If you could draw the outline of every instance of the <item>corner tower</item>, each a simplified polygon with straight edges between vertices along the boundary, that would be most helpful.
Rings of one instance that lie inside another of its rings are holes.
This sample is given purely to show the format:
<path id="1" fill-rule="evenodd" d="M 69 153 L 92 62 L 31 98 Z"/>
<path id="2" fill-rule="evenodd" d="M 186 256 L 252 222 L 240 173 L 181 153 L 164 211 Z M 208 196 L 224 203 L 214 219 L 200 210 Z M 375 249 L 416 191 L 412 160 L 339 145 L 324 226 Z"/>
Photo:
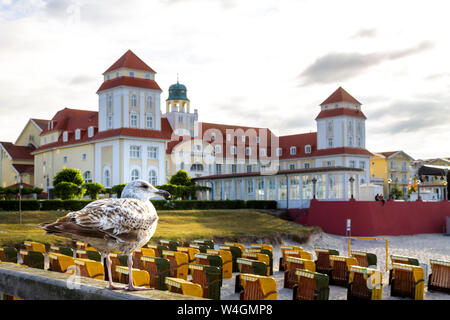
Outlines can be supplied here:
<path id="1" fill-rule="evenodd" d="M 161 130 L 160 95 L 162 91 L 155 80 L 156 72 L 138 57 L 130 50 L 129 50 L 121 57 L 109 68 L 103 73 L 104 81 L 97 92 L 99 99 L 99 131 L 103 131 L 121 128 L 130 128 L 156 130 Z"/>
<path id="2" fill-rule="evenodd" d="M 344 147 L 365 149 L 365 122 L 366 118 L 361 109 L 362 104 L 341 87 L 340 87 L 332 94 L 320 105 L 321 109 L 320 114 L 316 117 L 317 127 L 317 150 L 321 149 L 340 148 Z"/>

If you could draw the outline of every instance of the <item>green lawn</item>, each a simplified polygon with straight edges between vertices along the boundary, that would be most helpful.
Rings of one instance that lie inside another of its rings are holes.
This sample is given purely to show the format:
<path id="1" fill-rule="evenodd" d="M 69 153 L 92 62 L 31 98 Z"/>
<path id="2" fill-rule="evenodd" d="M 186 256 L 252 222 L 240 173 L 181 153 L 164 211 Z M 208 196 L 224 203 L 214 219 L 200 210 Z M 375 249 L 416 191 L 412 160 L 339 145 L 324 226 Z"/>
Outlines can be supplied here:
<path id="1" fill-rule="evenodd" d="M 299 242 L 305 241 L 311 234 L 319 229 L 315 227 L 306 227 L 284 220 L 275 217 L 269 214 L 250 209 L 248 210 L 199 210 L 163 211 L 157 212 L 160 218 L 156 232 L 151 242 L 155 242 L 161 239 L 176 239 L 182 241 L 189 241 L 200 238 L 236 241 L 254 241 L 258 238 L 268 241 L 272 239 L 289 238 Z M 0 212 L 0 245 L 19 247 L 25 240 L 42 242 L 48 245 L 69 245 L 72 240 L 52 235 L 46 235 L 44 231 L 36 226 L 42 222 L 51 222 L 67 213 L 60 211 L 30 211 L 23 213 L 22 220 L 23 224 L 19 225 L 18 212 Z"/>

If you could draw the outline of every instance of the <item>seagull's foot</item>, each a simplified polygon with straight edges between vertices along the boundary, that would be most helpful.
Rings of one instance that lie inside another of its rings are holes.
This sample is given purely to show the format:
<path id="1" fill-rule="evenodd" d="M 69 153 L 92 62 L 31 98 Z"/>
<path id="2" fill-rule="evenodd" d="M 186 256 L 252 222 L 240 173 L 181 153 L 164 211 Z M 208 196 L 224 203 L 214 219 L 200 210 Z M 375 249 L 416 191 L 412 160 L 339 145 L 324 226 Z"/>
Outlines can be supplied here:
<path id="1" fill-rule="evenodd" d="M 117 286 L 112 284 L 108 284 L 110 285 L 106 286 L 106 289 L 113 290 L 123 290 L 127 288 L 126 286 Z"/>
<path id="2" fill-rule="evenodd" d="M 154 288 L 140 287 L 132 285 L 129 285 L 125 287 L 125 290 L 128 291 L 146 291 L 155 290 Z"/>

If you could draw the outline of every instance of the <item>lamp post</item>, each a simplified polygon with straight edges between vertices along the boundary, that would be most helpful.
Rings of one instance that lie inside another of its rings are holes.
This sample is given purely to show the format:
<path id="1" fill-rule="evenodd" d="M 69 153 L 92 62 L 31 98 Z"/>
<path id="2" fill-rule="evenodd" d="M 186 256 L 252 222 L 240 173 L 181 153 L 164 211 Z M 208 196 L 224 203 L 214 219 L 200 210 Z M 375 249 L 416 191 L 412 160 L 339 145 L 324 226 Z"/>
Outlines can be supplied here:
<path id="1" fill-rule="evenodd" d="M 355 198 L 353 196 L 353 184 L 355 180 L 353 176 L 351 176 L 349 180 L 349 181 L 351 185 L 351 199 Z"/>
<path id="2" fill-rule="evenodd" d="M 420 188 L 421 180 L 417 180 L 417 186 L 418 196 L 418 200 L 421 200 L 420 193 Z"/>
<path id="3" fill-rule="evenodd" d="M 23 187 L 22 182 L 22 178 L 23 177 L 19 176 L 19 224 L 22 224 L 22 212 L 21 207 L 22 191 Z"/>
<path id="4" fill-rule="evenodd" d="M 444 201 L 448 200 L 447 199 L 447 188 L 448 182 L 444 180 L 442 183 L 444 187 Z"/>
<path id="5" fill-rule="evenodd" d="M 316 199 L 316 186 L 317 180 L 315 176 L 312 180 L 313 184 L 313 199 Z"/>
<path id="6" fill-rule="evenodd" d="M 392 179 L 388 179 L 387 183 L 388 181 L 388 199 L 390 199 L 390 195 L 391 197 L 390 192 L 392 181 Z"/>

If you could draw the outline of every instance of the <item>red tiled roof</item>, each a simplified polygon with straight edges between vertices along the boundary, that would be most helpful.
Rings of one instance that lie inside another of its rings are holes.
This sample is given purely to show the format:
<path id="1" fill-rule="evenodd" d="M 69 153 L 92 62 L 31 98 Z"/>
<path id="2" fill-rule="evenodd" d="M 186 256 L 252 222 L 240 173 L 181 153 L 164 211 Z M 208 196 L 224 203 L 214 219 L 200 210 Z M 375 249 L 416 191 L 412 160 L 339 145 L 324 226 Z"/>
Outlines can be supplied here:
<path id="1" fill-rule="evenodd" d="M 340 154 L 364 155 L 373 156 L 373 154 L 366 149 L 362 148 L 341 147 L 339 148 L 333 148 L 317 150 L 313 154 L 313 156 L 324 156 Z"/>
<path id="2" fill-rule="evenodd" d="M 375 153 L 381 154 L 387 158 L 388 158 L 394 154 L 400 151 L 393 151 L 391 152 L 377 152 Z"/>
<path id="3" fill-rule="evenodd" d="M 97 91 L 98 92 L 116 87 L 121 86 L 139 87 L 140 88 L 157 90 L 162 91 L 158 84 L 157 84 L 155 80 L 146 79 L 124 76 L 119 77 L 104 81 L 100 87 Z"/>
<path id="4" fill-rule="evenodd" d="M 0 143 L 11 157 L 12 157 L 12 160 L 32 160 L 35 158 L 31 154 L 35 149 L 35 147 L 31 146 L 19 146 L 9 142 L 0 142 Z"/>
<path id="5" fill-rule="evenodd" d="M 52 143 L 44 145 L 35 150 L 35 152 L 39 152 L 53 148 L 57 147 L 68 146 L 88 142 L 92 142 L 96 140 L 109 138 L 113 137 L 124 136 L 128 137 L 151 138 L 156 139 L 171 140 L 172 130 L 170 124 L 166 118 L 161 118 L 161 131 L 157 130 L 140 129 L 132 128 L 124 128 L 114 129 L 98 132 L 97 127 L 94 127 L 94 137 L 88 137 L 88 130 L 81 130 L 80 140 L 75 140 L 75 132 L 69 132 L 67 142 L 62 142 L 62 136 L 61 134 L 57 142 Z"/>
<path id="6" fill-rule="evenodd" d="M 367 119 L 363 112 L 359 110 L 347 108 L 334 108 L 336 109 L 322 110 L 316 118 L 316 120 L 318 119 L 330 117 L 343 116 L 350 116 L 357 117 L 365 119 Z"/>
<path id="7" fill-rule="evenodd" d="M 75 131 L 75 129 L 86 129 L 91 126 L 98 127 L 98 111 L 93 111 L 74 109 L 65 108 L 65 109 L 58 111 L 51 121 L 53 121 L 53 129 L 49 130 L 47 126 L 41 133 L 42 135 L 55 130 L 62 131 Z"/>
<path id="8" fill-rule="evenodd" d="M 48 124 L 50 121 L 51 120 L 36 119 L 32 118 L 31 120 L 32 120 L 43 130 L 47 128 Z"/>
<path id="9" fill-rule="evenodd" d="M 16 164 L 12 164 L 12 165 L 16 170 L 19 174 L 29 173 L 33 174 L 34 172 L 34 165 L 30 165 Z"/>
<path id="10" fill-rule="evenodd" d="M 313 132 L 311 133 L 297 134 L 279 137 L 279 147 L 282 148 L 282 155 L 279 159 L 301 158 L 304 157 L 311 157 L 314 152 L 316 151 L 317 147 L 317 132 Z M 305 153 L 305 145 L 311 145 L 311 153 Z M 290 152 L 290 147 L 296 147 L 296 154 L 291 156 Z"/>
<path id="11" fill-rule="evenodd" d="M 320 104 L 321 106 L 324 105 L 334 103 L 343 102 L 347 102 L 359 104 L 361 105 L 361 103 L 353 97 L 346 91 L 341 87 L 339 87 L 336 91 L 331 94 L 325 101 Z"/>
<path id="12" fill-rule="evenodd" d="M 22 183 L 22 186 L 25 188 L 34 188 L 34 186 L 26 183 Z M 20 186 L 18 183 L 17 184 L 11 185 L 6 187 L 6 188 L 10 188 L 13 189 Z"/>
<path id="13" fill-rule="evenodd" d="M 121 68 L 126 68 L 138 70 L 149 71 L 154 73 L 156 72 L 138 57 L 130 50 L 129 50 L 122 56 L 109 68 L 104 73 Z"/>

